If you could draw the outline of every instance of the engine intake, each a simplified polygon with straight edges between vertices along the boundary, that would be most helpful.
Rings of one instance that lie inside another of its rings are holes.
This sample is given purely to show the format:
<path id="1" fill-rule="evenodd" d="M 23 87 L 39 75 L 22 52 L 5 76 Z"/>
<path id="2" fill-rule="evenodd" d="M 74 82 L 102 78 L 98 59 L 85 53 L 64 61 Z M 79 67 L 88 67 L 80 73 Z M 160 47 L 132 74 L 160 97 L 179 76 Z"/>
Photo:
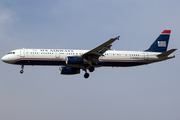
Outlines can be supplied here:
<path id="1" fill-rule="evenodd" d="M 84 58 L 80 57 L 76 57 L 72 56 L 73 57 L 69 56 L 71 57 L 67 57 L 66 62 L 66 64 L 81 64 L 85 62 Z"/>
<path id="2" fill-rule="evenodd" d="M 79 74 L 80 73 L 80 69 L 79 68 L 65 67 L 60 67 L 59 70 L 60 70 L 60 74 L 70 75 L 75 74 Z"/>

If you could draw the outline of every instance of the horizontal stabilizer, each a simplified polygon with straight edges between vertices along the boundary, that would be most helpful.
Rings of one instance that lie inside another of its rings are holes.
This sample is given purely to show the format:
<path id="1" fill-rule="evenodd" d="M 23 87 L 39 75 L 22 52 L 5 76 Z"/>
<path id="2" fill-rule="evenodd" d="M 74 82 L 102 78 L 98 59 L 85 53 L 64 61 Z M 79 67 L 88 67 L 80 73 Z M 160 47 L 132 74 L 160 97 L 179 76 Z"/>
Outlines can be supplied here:
<path id="1" fill-rule="evenodd" d="M 159 57 L 164 57 L 169 55 L 178 49 L 172 49 L 170 50 L 169 50 L 165 52 L 158 55 L 156 56 Z"/>

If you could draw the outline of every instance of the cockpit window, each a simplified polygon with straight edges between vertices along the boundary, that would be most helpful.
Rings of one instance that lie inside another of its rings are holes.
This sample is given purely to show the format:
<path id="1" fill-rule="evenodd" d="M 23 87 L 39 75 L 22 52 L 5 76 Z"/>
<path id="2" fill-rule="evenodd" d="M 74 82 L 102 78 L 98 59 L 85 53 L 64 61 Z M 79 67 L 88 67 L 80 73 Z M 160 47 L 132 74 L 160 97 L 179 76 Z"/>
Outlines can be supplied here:
<path id="1" fill-rule="evenodd" d="M 7 54 L 15 54 L 15 52 L 10 52 Z"/>

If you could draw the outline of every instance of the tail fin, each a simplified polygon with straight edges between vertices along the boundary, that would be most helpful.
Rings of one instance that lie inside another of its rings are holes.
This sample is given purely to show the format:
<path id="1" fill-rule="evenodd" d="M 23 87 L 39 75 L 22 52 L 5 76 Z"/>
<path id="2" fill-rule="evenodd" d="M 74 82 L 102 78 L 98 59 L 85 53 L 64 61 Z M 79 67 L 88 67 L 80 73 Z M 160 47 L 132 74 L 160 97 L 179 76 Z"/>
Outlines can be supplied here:
<path id="1" fill-rule="evenodd" d="M 150 48 L 144 51 L 155 52 L 166 52 L 167 50 L 168 45 L 170 36 L 171 30 L 164 30 L 154 42 L 150 47 Z"/>

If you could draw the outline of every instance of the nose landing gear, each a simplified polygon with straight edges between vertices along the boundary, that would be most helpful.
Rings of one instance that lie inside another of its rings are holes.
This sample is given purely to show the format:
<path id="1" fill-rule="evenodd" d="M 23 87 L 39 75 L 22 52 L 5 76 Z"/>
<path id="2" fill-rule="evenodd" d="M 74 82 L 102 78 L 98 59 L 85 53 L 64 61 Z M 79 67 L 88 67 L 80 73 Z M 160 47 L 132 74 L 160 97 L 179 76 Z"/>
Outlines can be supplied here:
<path id="1" fill-rule="evenodd" d="M 24 71 L 23 68 L 24 70 L 24 65 L 22 65 L 21 67 L 22 71 L 21 69 L 20 72 L 22 75 Z"/>

